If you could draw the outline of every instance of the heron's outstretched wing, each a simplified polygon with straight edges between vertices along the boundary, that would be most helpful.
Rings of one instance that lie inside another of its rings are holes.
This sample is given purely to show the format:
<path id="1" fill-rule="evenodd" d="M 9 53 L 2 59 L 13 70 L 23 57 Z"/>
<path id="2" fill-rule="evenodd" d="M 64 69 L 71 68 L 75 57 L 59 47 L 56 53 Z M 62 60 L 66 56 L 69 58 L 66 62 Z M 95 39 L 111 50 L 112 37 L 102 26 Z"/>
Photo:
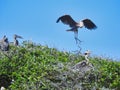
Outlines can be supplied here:
<path id="1" fill-rule="evenodd" d="M 72 18 L 70 15 L 64 15 L 60 17 L 59 17 L 56 22 L 57 24 L 61 19 L 61 22 L 65 24 L 71 26 L 69 27 L 73 27 L 77 24 L 76 23 Z"/>
<path id="2" fill-rule="evenodd" d="M 96 29 L 98 27 L 89 19 L 85 19 L 81 21 L 83 22 L 83 23 L 86 28 L 91 30 L 92 29 Z"/>
<path id="3" fill-rule="evenodd" d="M 14 38 L 19 38 L 23 39 L 23 37 L 18 35 L 14 34 Z"/>

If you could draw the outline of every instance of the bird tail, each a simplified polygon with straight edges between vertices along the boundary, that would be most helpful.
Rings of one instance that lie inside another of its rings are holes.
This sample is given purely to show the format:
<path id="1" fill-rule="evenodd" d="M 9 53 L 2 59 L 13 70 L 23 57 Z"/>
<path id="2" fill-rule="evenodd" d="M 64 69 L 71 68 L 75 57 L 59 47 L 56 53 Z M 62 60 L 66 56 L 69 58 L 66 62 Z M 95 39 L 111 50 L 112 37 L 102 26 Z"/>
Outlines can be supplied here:
<path id="1" fill-rule="evenodd" d="M 77 28 L 72 28 L 65 31 L 74 31 L 74 32 L 79 30 L 75 29 Z"/>
<path id="2" fill-rule="evenodd" d="M 68 31 L 75 31 L 71 29 L 67 29 L 69 30 L 65 30 Z"/>

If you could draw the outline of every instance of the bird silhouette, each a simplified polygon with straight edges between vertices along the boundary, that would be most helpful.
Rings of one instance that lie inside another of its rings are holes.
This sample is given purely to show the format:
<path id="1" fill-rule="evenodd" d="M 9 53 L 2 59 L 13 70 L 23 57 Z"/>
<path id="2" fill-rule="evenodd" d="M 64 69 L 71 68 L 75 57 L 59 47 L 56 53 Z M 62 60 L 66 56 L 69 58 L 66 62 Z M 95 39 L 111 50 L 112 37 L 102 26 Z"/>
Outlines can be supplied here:
<path id="1" fill-rule="evenodd" d="M 24 38 L 18 35 L 14 34 L 13 38 L 14 36 L 14 45 L 17 46 L 19 45 L 19 40 L 18 42 L 17 38 L 23 39 Z"/>
<path id="2" fill-rule="evenodd" d="M 5 34 L 0 42 L 0 49 L 3 51 L 8 51 L 9 49 L 9 42 L 7 37 L 6 36 Z"/>
<path id="3" fill-rule="evenodd" d="M 77 22 L 69 15 L 64 15 L 60 17 L 59 17 L 56 22 L 57 24 L 60 20 L 63 24 L 69 25 L 70 28 L 72 28 L 65 31 L 73 31 L 75 34 L 75 38 L 77 44 L 77 41 L 81 41 L 78 39 L 78 28 L 83 28 L 84 27 L 88 29 L 88 30 L 92 30 L 97 28 L 97 26 L 89 19 L 84 19 L 79 22 Z"/>

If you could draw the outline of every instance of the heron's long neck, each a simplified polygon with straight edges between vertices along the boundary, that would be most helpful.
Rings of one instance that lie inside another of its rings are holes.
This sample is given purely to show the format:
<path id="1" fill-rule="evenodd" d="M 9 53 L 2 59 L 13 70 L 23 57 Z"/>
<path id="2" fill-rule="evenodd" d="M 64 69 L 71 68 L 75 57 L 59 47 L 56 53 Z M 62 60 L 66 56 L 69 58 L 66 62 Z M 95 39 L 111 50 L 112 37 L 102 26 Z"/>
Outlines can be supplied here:
<path id="1" fill-rule="evenodd" d="M 88 56 L 89 55 L 85 55 L 85 60 L 88 61 L 89 61 Z"/>
<path id="2" fill-rule="evenodd" d="M 14 38 L 14 45 L 17 45 L 18 43 L 18 42 L 17 38 Z"/>

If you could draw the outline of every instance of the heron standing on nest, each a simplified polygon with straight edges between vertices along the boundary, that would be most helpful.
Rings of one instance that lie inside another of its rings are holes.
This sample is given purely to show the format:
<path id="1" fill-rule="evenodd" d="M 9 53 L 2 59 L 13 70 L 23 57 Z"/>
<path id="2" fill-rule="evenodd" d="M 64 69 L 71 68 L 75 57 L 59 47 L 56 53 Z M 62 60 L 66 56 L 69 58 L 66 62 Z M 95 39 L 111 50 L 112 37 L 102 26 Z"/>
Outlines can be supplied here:
<path id="1" fill-rule="evenodd" d="M 19 40 L 18 42 L 17 38 L 23 39 L 21 36 L 14 34 L 14 45 L 17 46 L 19 45 Z"/>

